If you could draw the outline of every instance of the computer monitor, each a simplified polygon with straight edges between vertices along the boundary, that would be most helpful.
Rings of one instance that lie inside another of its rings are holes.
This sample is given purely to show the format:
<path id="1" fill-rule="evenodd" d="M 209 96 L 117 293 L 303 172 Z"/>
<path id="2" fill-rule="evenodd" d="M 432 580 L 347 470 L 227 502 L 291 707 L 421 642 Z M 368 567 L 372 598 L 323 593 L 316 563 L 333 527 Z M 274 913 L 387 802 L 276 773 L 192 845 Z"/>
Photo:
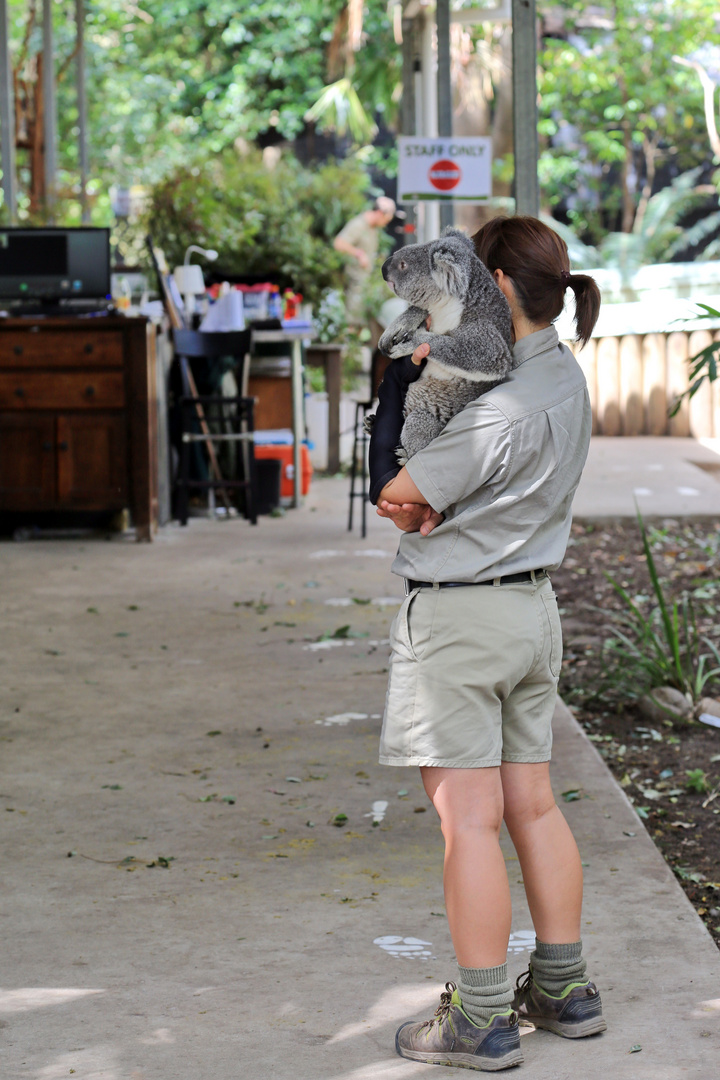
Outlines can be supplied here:
<path id="1" fill-rule="evenodd" d="M 94 304 L 107 307 L 110 297 L 110 232 L 109 228 L 89 227 L 60 228 L 50 227 L 25 228 L 21 227 L 0 227 L 0 306 L 12 310 L 40 310 L 45 308 L 84 309 Z"/>

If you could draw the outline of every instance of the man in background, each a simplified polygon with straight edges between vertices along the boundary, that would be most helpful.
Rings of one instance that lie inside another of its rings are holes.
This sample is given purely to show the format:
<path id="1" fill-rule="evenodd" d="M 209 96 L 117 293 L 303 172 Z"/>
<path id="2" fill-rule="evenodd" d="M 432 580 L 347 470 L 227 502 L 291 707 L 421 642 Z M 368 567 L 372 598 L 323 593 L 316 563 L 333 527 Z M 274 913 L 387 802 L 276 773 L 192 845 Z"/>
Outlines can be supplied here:
<path id="1" fill-rule="evenodd" d="M 348 257 L 346 268 L 346 292 L 345 297 L 348 323 L 363 323 L 362 299 L 365 284 L 373 270 L 378 250 L 380 232 L 397 214 L 395 202 L 390 197 L 382 196 L 376 199 L 372 208 L 363 212 L 350 220 L 336 237 L 333 243 L 335 249 Z"/>

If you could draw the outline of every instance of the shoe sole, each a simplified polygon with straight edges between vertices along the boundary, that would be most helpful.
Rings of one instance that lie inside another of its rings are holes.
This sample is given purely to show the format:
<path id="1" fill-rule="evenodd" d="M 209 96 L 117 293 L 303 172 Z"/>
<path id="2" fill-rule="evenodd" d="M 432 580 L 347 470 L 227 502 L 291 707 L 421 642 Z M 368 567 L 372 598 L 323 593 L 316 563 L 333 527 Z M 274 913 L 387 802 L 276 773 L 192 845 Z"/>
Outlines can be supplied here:
<path id="1" fill-rule="evenodd" d="M 571 1039 L 587 1037 L 604 1032 L 608 1028 L 603 1016 L 591 1018 L 582 1022 L 564 1023 L 546 1017 L 521 1014 L 520 1019 L 521 1024 L 525 1021 L 530 1023 L 535 1027 L 550 1031 L 562 1037 Z"/>
<path id="2" fill-rule="evenodd" d="M 522 1064 L 524 1058 L 521 1050 L 514 1051 L 501 1059 L 480 1059 L 474 1055 L 466 1054 L 427 1054 L 398 1048 L 398 1054 L 404 1058 L 430 1064 L 439 1065 L 483 1071 L 498 1071 Z"/>
<path id="3" fill-rule="evenodd" d="M 398 1032 L 396 1038 L 396 1050 L 399 1056 L 412 1060 L 430 1064 L 469 1069 L 479 1071 L 498 1071 L 522 1064 L 524 1060 L 522 1051 L 519 1047 L 507 1053 L 501 1058 L 483 1058 L 473 1054 L 455 1053 L 426 1053 L 410 1050 L 400 1046 L 398 1037 L 402 1028 Z"/>

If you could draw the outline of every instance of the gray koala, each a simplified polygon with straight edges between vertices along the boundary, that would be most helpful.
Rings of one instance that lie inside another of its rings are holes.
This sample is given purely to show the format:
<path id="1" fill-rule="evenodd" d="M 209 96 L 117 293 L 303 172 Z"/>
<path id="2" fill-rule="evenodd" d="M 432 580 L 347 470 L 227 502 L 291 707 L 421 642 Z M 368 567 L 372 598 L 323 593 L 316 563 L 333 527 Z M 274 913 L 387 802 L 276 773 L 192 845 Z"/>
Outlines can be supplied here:
<path id="1" fill-rule="evenodd" d="M 472 241 L 462 232 L 448 227 L 439 239 L 426 244 L 405 246 L 386 261 L 382 268 L 383 277 L 399 296 L 412 305 L 390 324 L 379 340 L 379 349 L 391 359 L 409 355 L 422 343 L 429 342 L 431 349 L 420 378 L 408 387 L 404 409 L 405 420 L 397 453 L 401 465 L 437 436 L 453 416 L 491 387 L 504 380 L 511 368 L 511 317 L 508 303 L 488 270 L 477 256 Z M 425 328 L 429 316 L 431 329 Z"/>

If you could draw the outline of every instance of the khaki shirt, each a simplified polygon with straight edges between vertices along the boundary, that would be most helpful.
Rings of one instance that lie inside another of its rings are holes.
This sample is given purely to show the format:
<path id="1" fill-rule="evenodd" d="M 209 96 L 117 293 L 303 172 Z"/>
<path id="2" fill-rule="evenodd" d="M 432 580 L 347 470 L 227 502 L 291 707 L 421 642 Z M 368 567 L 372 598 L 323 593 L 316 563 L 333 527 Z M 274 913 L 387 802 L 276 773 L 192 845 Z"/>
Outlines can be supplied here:
<path id="1" fill-rule="evenodd" d="M 370 266 L 366 269 L 362 268 L 353 256 L 348 257 L 347 273 L 350 277 L 365 278 L 371 271 L 378 252 L 379 240 L 379 229 L 369 225 L 364 212 L 349 220 L 338 235 L 338 239 L 343 239 L 353 246 L 362 250 L 367 254 Z"/>
<path id="2" fill-rule="evenodd" d="M 426 538 L 417 533 L 403 533 L 392 571 L 403 577 L 425 581 L 480 581 L 524 571 L 557 568 L 564 557 L 571 523 L 571 504 L 587 456 L 591 431 L 591 409 L 584 375 L 569 349 L 561 344 L 552 325 L 521 339 L 513 348 L 513 368 L 507 380 L 465 407 L 430 444 L 411 458 L 407 465 L 408 474 L 433 509 L 445 514 L 445 521 Z"/>

